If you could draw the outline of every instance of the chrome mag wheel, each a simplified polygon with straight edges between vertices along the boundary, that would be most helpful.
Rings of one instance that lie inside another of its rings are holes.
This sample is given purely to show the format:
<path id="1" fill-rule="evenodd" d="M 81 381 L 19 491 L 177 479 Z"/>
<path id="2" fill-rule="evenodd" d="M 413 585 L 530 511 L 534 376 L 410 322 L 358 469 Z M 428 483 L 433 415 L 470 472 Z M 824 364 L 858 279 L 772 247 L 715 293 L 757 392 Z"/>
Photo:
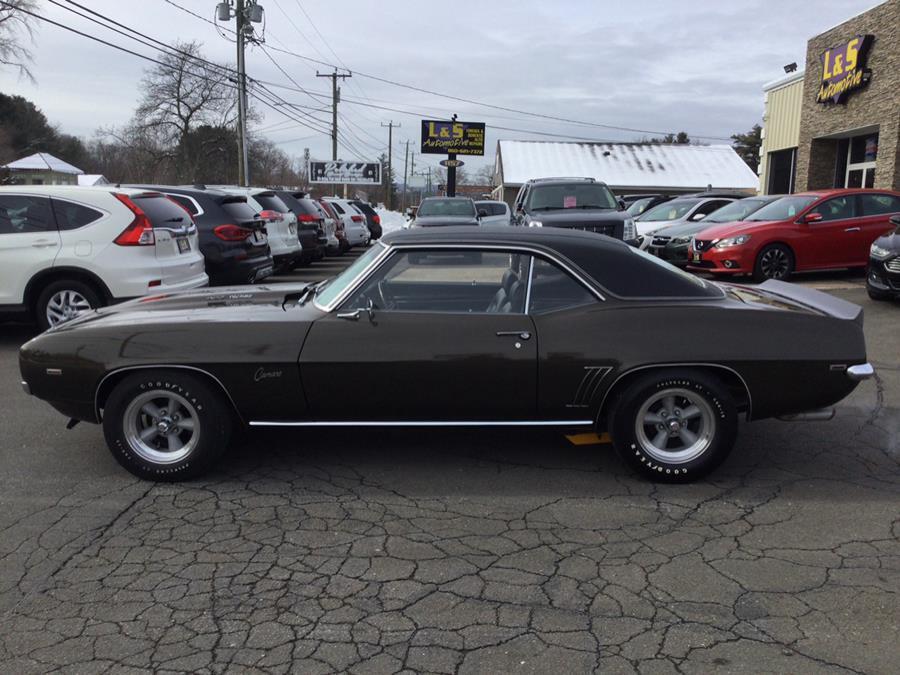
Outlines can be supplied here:
<path id="1" fill-rule="evenodd" d="M 72 319 L 83 313 L 93 309 L 87 298 L 77 291 L 71 290 L 60 290 L 52 295 L 49 300 L 46 307 L 46 314 L 47 320 L 50 326 L 55 326 Z"/>
<path id="2" fill-rule="evenodd" d="M 669 464 L 681 464 L 689 462 L 702 455 L 709 447 L 716 433 L 716 418 L 709 403 L 694 391 L 678 388 L 671 388 L 654 393 L 639 409 L 635 423 L 636 437 L 644 452 L 655 460 Z"/>
<path id="3" fill-rule="evenodd" d="M 123 428 L 126 441 L 132 450 L 143 459 L 154 464 L 171 464 L 181 461 L 195 449 L 200 439 L 200 423 L 196 409 L 187 399 L 174 391 L 156 390 L 142 393 L 131 401 L 124 412 Z"/>

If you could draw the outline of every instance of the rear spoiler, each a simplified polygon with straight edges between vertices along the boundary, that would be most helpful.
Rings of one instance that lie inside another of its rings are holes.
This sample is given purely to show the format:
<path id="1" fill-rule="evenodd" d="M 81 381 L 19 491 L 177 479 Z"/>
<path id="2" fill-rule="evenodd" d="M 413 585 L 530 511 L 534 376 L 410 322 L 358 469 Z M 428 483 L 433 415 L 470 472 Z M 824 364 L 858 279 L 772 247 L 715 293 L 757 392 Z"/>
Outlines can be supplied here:
<path id="1" fill-rule="evenodd" d="M 840 319 L 855 321 L 862 326 L 863 314 L 863 308 L 858 305 L 826 293 L 807 287 L 775 280 L 768 280 L 758 286 L 759 289 Z"/>

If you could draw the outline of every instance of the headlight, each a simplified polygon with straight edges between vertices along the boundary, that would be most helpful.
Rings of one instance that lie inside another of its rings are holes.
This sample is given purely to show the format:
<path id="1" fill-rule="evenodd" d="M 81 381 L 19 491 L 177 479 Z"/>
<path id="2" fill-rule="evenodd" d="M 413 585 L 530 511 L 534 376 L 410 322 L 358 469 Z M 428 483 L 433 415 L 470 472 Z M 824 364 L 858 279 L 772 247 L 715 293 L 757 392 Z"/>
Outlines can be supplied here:
<path id="1" fill-rule="evenodd" d="M 637 239 L 637 234 L 635 225 L 633 219 L 629 217 L 624 220 L 623 235 L 623 239 L 627 241 Z"/>
<path id="2" fill-rule="evenodd" d="M 715 248 L 727 248 L 742 245 L 748 242 L 751 237 L 749 234 L 742 234 L 737 236 L 718 240 L 715 244 Z"/>
<path id="3" fill-rule="evenodd" d="M 670 243 L 678 245 L 687 244 L 692 241 L 692 237 L 674 237 Z"/>
<path id="4" fill-rule="evenodd" d="M 542 227 L 543 225 L 541 221 L 536 220 L 532 220 L 528 222 L 528 226 L 531 227 Z"/>
<path id="5" fill-rule="evenodd" d="M 870 248 L 870 256 L 878 260 L 883 260 L 891 256 L 892 252 L 888 249 L 884 248 L 880 246 L 875 243 L 873 243 Z"/>

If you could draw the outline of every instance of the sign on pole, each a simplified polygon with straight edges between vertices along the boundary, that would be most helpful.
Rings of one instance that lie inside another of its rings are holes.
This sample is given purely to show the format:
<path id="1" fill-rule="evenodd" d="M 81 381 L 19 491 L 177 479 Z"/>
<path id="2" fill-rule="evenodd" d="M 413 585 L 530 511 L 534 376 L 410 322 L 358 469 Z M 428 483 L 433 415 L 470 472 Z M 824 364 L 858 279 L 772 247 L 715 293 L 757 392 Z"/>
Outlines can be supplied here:
<path id="1" fill-rule="evenodd" d="M 483 156 L 485 143 L 485 123 L 432 120 L 421 120 L 421 153 L 427 154 L 470 155 Z"/>
<path id="2" fill-rule="evenodd" d="M 315 184 L 356 184 L 381 185 L 381 162 L 314 161 L 310 160 L 308 170 L 309 182 Z"/>

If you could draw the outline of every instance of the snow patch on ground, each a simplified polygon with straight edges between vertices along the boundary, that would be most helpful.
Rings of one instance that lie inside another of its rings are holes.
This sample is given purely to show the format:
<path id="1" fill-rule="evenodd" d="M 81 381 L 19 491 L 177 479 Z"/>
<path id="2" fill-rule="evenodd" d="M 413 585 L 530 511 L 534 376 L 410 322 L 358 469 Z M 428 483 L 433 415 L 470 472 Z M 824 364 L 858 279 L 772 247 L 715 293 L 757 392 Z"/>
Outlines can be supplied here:
<path id="1" fill-rule="evenodd" d="M 399 212 L 378 208 L 376 211 L 380 217 L 383 233 L 386 234 L 401 229 L 407 221 L 405 215 Z"/>

